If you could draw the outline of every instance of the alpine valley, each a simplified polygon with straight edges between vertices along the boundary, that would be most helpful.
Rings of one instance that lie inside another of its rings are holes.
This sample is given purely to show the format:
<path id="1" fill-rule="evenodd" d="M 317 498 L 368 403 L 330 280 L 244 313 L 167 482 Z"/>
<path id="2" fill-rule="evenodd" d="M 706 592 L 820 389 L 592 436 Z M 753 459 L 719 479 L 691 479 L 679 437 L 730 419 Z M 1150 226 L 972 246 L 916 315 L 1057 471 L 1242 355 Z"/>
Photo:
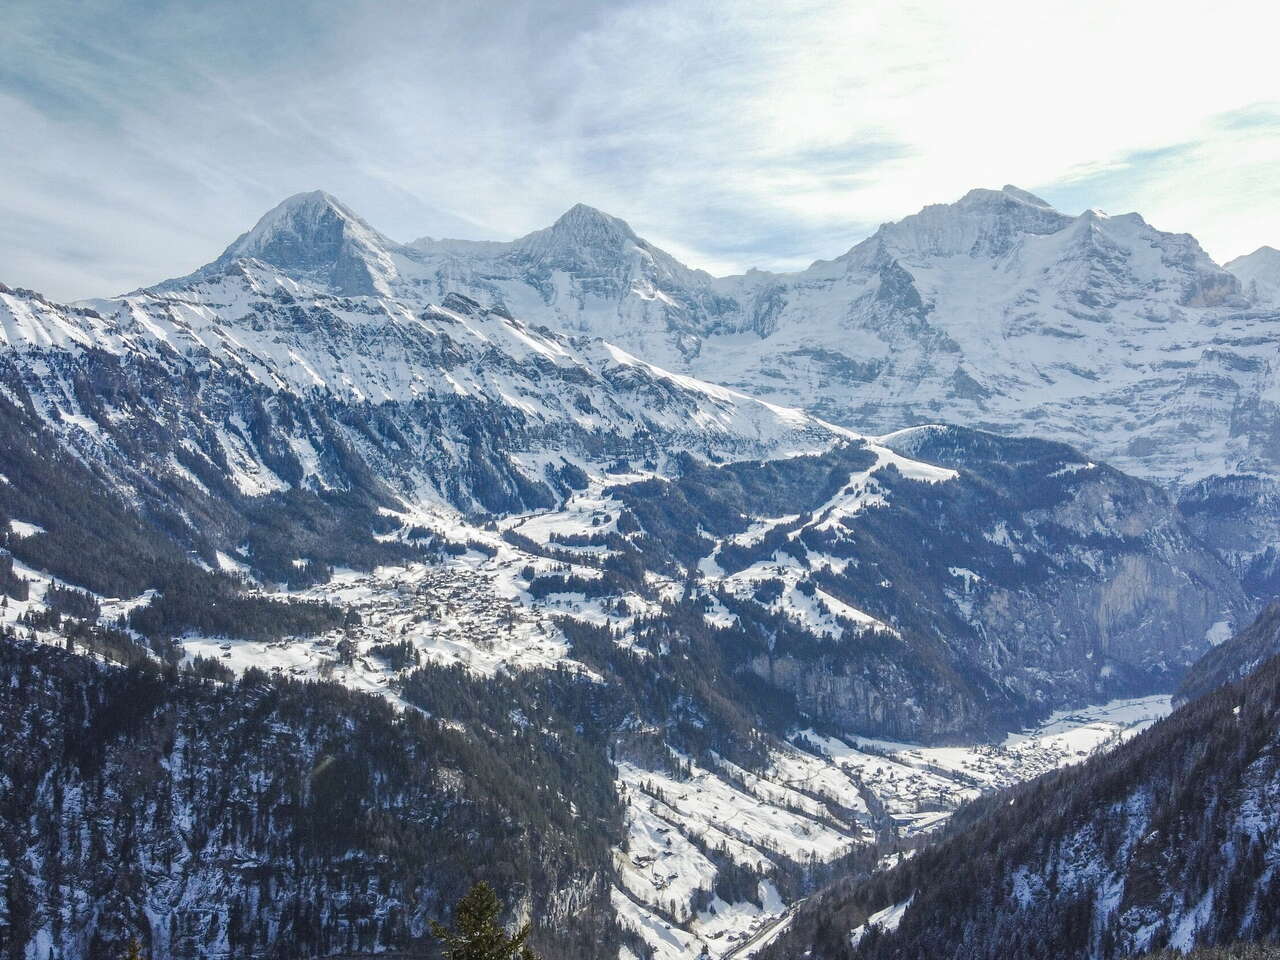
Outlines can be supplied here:
<path id="1" fill-rule="evenodd" d="M 1232 863 L 1272 890 L 1280 849 L 1273 813 L 1274 735 L 1210 757 L 1173 750 L 1182 733 L 1228 742 L 1232 722 L 1273 723 L 1277 609 L 1241 632 L 1280 587 L 1280 254 L 1267 248 L 1220 268 L 1189 235 L 1159 232 L 1135 214 L 1068 216 L 1009 186 L 926 209 L 801 272 L 716 278 L 683 265 L 613 217 L 579 204 L 548 228 L 510 242 L 391 241 L 322 191 L 288 198 L 200 270 L 121 296 L 59 305 L 28 289 L 0 287 L 0 948 L 25 960 L 114 960 L 134 938 L 154 957 L 438 956 L 429 928 L 479 878 L 498 889 L 542 956 L 571 960 L 776 956 L 915 956 L 936 946 L 952 903 L 925 883 L 964 872 L 952 859 L 965 829 L 1002 838 L 1021 860 L 983 864 L 1007 914 L 1034 905 L 1036 929 L 1059 932 L 1057 903 L 1109 896 L 1130 864 L 1071 817 L 1104 804 L 1128 845 L 1176 819 L 1179 777 L 1217 762 L 1203 830 L 1242 840 L 1228 862 L 1145 868 L 1143 910 L 1232 879 Z M 1163 941 L 1139 910 L 1087 937 L 1062 934 L 1063 956 L 1125 956 L 1164 945 L 1213 944 L 1261 930 L 1184 900 Z M 1063 791 L 1039 836 L 995 799 L 969 801 L 1009 787 L 1023 805 Z M 1055 887 L 1071 853 L 1086 849 L 1110 880 Z M 1011 950 L 999 913 L 973 942 Z"/>

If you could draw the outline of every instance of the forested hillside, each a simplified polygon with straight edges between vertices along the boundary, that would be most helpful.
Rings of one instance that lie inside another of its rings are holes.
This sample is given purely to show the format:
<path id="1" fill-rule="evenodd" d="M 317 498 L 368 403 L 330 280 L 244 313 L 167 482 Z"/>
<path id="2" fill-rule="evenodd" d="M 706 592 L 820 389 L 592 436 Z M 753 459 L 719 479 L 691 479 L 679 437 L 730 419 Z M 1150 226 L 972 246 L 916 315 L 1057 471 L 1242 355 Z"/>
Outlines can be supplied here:
<path id="1" fill-rule="evenodd" d="M 806 955 L 818 960 L 906 960 L 910 958 L 1109 958 L 1130 957 L 1155 949 L 1280 940 L 1280 658 L 1273 658 L 1241 682 L 1223 686 L 1193 701 L 1130 742 L 1085 763 L 975 802 L 956 814 L 945 840 L 882 875 L 847 882 L 808 902 L 787 935 L 760 956 L 773 960 Z"/>
<path id="2" fill-rule="evenodd" d="M 331 684 L 288 682 L 253 670 L 230 682 L 145 663 L 124 670 L 6 635 L 0 643 L 0 725 L 7 742 L 0 759 L 0 956 L 19 958 L 54 945 L 58 956 L 118 960 L 129 940 L 140 939 L 150 957 L 224 956 L 285 958 L 388 949 L 429 949 L 428 920 L 442 917 L 471 883 L 484 878 L 506 894 L 517 916 L 534 919 L 534 942 L 549 956 L 594 960 L 620 943 L 607 906 L 611 847 L 621 835 L 621 814 L 603 754 L 551 719 L 534 713 L 532 695 L 509 691 L 539 725 L 518 725 L 510 719 L 511 704 L 484 699 L 464 674 L 437 674 L 426 685 L 433 712 L 398 711 L 385 701 Z M 460 703 L 470 704 L 467 728 L 443 719 Z"/>
<path id="3" fill-rule="evenodd" d="M 1179 687 L 1176 697 L 1184 702 L 1203 695 L 1224 684 L 1240 680 L 1273 656 L 1280 655 L 1280 601 L 1271 601 L 1250 625 L 1207 653 L 1190 668 Z"/>

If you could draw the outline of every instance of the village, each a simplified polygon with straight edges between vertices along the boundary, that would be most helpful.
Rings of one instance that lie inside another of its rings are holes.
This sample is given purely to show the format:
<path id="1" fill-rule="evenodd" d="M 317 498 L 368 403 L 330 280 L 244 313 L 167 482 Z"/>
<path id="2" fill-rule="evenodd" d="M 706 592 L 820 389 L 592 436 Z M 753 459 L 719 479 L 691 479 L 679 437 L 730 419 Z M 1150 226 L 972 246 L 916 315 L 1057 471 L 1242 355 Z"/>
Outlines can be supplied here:
<path id="1" fill-rule="evenodd" d="M 181 641 L 187 656 L 215 657 L 236 671 L 252 666 L 301 678 L 330 679 L 396 700 L 394 681 L 422 663 L 457 664 L 486 676 L 501 671 L 548 666 L 567 657 L 568 648 L 562 634 L 545 614 L 495 590 L 496 573 L 457 562 L 377 569 L 371 572 L 339 570 L 328 583 L 293 592 L 291 597 L 332 603 L 348 610 L 348 624 L 315 637 L 289 637 L 277 641 L 261 642 L 192 636 Z"/>

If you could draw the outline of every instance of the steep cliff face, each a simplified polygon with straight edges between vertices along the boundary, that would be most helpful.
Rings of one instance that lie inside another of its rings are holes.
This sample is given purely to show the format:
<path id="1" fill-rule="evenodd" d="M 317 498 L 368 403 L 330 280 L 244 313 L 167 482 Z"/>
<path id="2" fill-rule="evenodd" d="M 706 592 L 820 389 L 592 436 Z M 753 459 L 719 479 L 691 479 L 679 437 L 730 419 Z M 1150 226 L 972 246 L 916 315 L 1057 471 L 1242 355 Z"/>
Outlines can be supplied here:
<path id="1" fill-rule="evenodd" d="M 1235 572 L 1248 594 L 1262 603 L 1280 594 L 1280 553 L 1275 545 L 1280 542 L 1280 484 L 1272 477 L 1256 474 L 1239 474 L 1206 478 L 1182 490 L 1178 497 L 1179 510 L 1200 540 L 1214 550 Z"/>
<path id="2" fill-rule="evenodd" d="M 1252 623 L 1208 652 L 1191 667 L 1178 689 L 1175 699 L 1180 702 L 1187 702 L 1208 694 L 1226 684 L 1239 682 L 1268 660 L 1280 655 L 1280 601 L 1272 600 Z"/>
<path id="3" fill-rule="evenodd" d="M 963 677 L 950 670 L 941 678 L 921 674 L 921 665 L 910 658 L 905 664 L 888 657 L 873 665 L 859 664 L 855 670 L 838 658 L 773 654 L 756 656 L 749 665 L 762 680 L 792 695 L 801 713 L 823 727 L 862 731 L 868 735 L 907 742 L 958 742 L 994 734 L 999 729 L 1017 725 L 1034 713 L 996 684 L 982 683 L 986 678 Z"/>

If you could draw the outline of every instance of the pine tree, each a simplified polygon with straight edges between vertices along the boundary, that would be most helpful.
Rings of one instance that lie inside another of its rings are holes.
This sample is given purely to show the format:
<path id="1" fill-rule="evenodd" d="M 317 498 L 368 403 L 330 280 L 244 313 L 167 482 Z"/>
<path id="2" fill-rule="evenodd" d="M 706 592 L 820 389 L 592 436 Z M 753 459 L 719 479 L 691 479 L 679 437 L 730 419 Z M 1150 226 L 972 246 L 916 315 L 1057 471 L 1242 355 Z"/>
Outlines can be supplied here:
<path id="1" fill-rule="evenodd" d="M 445 957 L 449 960 L 539 960 L 525 943 L 531 928 L 527 923 L 515 936 L 509 937 L 499 922 L 501 905 L 493 889 L 486 882 L 479 882 L 460 900 L 455 910 L 454 925 L 451 930 L 436 922 L 432 922 L 432 934 L 445 945 Z"/>

